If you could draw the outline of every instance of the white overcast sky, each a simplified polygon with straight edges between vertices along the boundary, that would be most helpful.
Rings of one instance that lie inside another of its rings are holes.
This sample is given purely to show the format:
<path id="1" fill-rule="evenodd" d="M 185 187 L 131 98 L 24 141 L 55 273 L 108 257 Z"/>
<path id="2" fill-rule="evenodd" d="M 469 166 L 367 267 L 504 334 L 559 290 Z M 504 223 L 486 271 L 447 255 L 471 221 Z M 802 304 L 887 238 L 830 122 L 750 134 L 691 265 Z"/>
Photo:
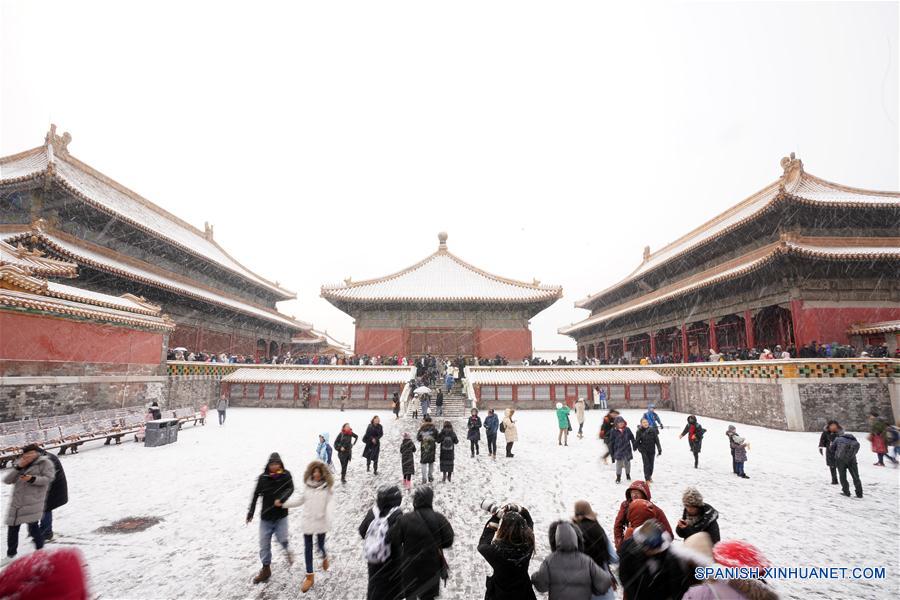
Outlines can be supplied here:
<path id="1" fill-rule="evenodd" d="M 298 292 L 298 301 L 280 304 L 281 309 L 352 343 L 352 320 L 319 297 L 320 284 L 391 274 L 434 251 L 437 231 L 448 230 L 450 251 L 497 275 L 563 285 L 565 298 L 531 321 L 537 350 L 575 347 L 555 329 L 587 315 L 572 302 L 616 282 L 639 264 L 644 245 L 657 249 L 778 178 L 780 157 L 795 150 L 808 171 L 832 181 L 868 188 L 898 190 L 898 3 L 816 3 L 476 2 L 122 2 L 2 0 L 0 153 L 8 155 L 41 144 L 51 121 L 73 134 L 72 154 L 199 228 L 211 221 L 217 241 L 246 266 Z"/>

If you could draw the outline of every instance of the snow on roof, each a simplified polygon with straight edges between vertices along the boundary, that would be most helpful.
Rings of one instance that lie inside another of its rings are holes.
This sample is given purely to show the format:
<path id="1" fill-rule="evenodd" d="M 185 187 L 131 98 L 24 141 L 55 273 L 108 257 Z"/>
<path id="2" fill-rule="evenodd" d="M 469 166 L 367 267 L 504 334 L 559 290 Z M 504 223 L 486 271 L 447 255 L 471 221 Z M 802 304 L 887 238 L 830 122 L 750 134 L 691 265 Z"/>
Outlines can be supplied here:
<path id="1" fill-rule="evenodd" d="M 554 301 L 562 295 L 562 287 L 542 285 L 538 282 L 528 283 L 500 277 L 481 270 L 455 256 L 447 250 L 445 232 L 438 235 L 440 243 L 437 251 L 414 265 L 388 276 L 357 282 L 346 281 L 343 285 L 324 286 L 320 289 L 322 297 L 331 300 L 350 302 L 359 301 L 435 301 L 468 302 L 506 302 L 525 303 Z"/>
<path id="2" fill-rule="evenodd" d="M 481 367 L 467 366 L 466 371 L 467 380 L 473 385 L 523 385 L 580 384 L 592 385 L 599 384 L 667 384 L 671 380 L 651 369 L 619 369 L 611 367 L 585 366 L 562 367 L 558 366 L 539 366 L 527 367 L 523 366 Z"/>
<path id="3" fill-rule="evenodd" d="M 781 161 L 784 173 L 780 179 L 677 240 L 648 255 L 640 266 L 623 280 L 606 289 L 576 302 L 575 307 L 589 308 L 592 302 L 612 291 L 687 252 L 753 219 L 772 207 L 777 200 L 787 198 L 814 204 L 830 204 L 853 207 L 866 206 L 891 206 L 900 208 L 900 192 L 887 192 L 858 189 L 829 182 L 804 172 L 802 162 L 792 154 Z"/>
<path id="4" fill-rule="evenodd" d="M 154 312 L 136 303 L 122 302 L 123 298 L 94 293 L 85 294 L 83 289 L 51 283 L 54 288 L 43 293 L 36 293 L 0 288 L 0 307 L 16 308 L 113 323 L 119 323 L 137 327 L 168 331 L 174 330 L 176 324 L 169 317 L 160 314 L 158 309 Z"/>
<path id="5" fill-rule="evenodd" d="M 243 367 L 224 377 L 221 381 L 229 383 L 263 383 L 336 384 L 405 384 L 416 377 L 416 367 L 361 366 L 283 365 L 279 367 L 265 368 Z"/>
<path id="6" fill-rule="evenodd" d="M 71 278 L 77 276 L 77 264 L 53 259 L 45 256 L 39 252 L 30 251 L 22 247 L 15 247 L 5 242 L 0 239 L 0 266 L 11 265 L 21 270 L 24 274 L 42 277 L 66 277 Z"/>
<path id="7" fill-rule="evenodd" d="M 36 237 L 50 249 L 77 262 L 104 271 L 175 292 L 190 297 L 228 308 L 251 316 L 280 324 L 295 329 L 310 329 L 311 325 L 291 318 L 273 310 L 253 305 L 241 300 L 227 296 L 219 292 L 182 279 L 177 275 L 157 270 L 152 266 L 133 259 L 114 256 L 108 251 L 102 248 L 57 232 L 33 231 L 18 236 Z M 18 239 L 14 237 L 7 240 Z"/>
<path id="8" fill-rule="evenodd" d="M 48 175 L 79 198 L 155 236 L 166 240 L 196 255 L 211 261 L 276 294 L 285 299 L 294 299 L 296 294 L 264 279 L 237 262 L 212 239 L 212 227 L 203 232 L 71 156 L 66 147 L 70 138 L 67 132 L 63 137 L 57 136 L 53 125 L 44 145 L 15 155 L 0 158 L 0 184 L 14 183 Z"/>
<path id="9" fill-rule="evenodd" d="M 559 329 L 559 334 L 568 334 L 612 319 L 698 290 L 702 288 L 745 275 L 763 266 L 782 254 L 791 253 L 814 258 L 853 260 L 868 260 L 874 258 L 900 259 L 900 241 L 896 238 L 879 240 L 875 238 L 851 239 L 827 238 L 800 238 L 796 240 L 785 239 L 763 247 L 740 257 L 641 296 L 628 302 L 613 306 L 584 320 Z M 872 245 L 876 241 L 882 241 L 885 245 Z M 870 245 L 855 245 L 856 240 Z"/>
<path id="10" fill-rule="evenodd" d="M 900 320 L 895 320 L 891 321 L 887 321 L 867 324 L 859 324 L 852 326 L 848 329 L 848 334 L 853 335 L 864 335 L 884 333 L 900 332 Z"/>

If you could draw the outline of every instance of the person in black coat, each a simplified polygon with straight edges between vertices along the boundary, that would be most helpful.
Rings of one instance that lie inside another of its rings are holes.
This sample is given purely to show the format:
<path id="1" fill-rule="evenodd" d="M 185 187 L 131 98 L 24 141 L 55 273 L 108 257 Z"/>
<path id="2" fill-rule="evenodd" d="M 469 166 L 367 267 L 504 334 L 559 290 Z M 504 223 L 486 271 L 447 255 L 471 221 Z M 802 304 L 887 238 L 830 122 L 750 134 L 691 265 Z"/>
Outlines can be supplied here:
<path id="1" fill-rule="evenodd" d="M 485 600 L 536 600 L 528 570 L 530 561 L 534 553 L 535 544 L 533 530 L 533 523 L 527 511 L 503 508 L 487 521 L 477 547 L 478 551 L 493 568 L 493 574 L 487 578 Z"/>
<path id="2" fill-rule="evenodd" d="M 433 510 L 433 489 L 428 486 L 419 486 L 413 496 L 413 512 L 406 513 L 401 517 L 397 528 L 398 536 L 403 548 L 403 565 L 400 570 L 403 588 L 403 597 L 409 600 L 431 600 L 439 595 L 440 580 L 446 576 L 444 569 L 445 565 L 443 550 L 452 546 L 454 539 L 454 532 L 450 523 L 443 515 Z"/>
<path id="3" fill-rule="evenodd" d="M 49 487 L 47 497 L 45 504 L 45 511 L 39 523 L 40 532 L 46 542 L 53 540 L 53 527 L 52 529 L 53 518 L 52 511 L 64 505 L 68 502 L 67 480 L 62 464 L 58 457 L 41 449 L 38 453 L 45 456 L 53 463 L 55 470 L 54 478 Z"/>
<path id="4" fill-rule="evenodd" d="M 592 558 L 595 562 L 605 573 L 609 573 L 613 590 L 618 587 L 611 569 L 612 557 L 609 551 L 613 548 L 613 544 L 598 521 L 597 516 L 592 509 L 591 505 L 585 500 L 575 502 L 573 523 L 580 529 L 583 540 L 583 552 Z"/>
<path id="5" fill-rule="evenodd" d="M 390 555 L 385 562 L 377 564 L 367 563 L 368 575 L 367 600 L 397 600 L 403 598 L 401 584 L 401 569 L 404 561 L 401 538 L 398 534 L 398 525 L 403 512 L 399 508 L 403 498 L 398 486 L 383 486 L 377 491 L 376 500 L 376 506 L 380 515 L 387 515 L 388 527 L 386 540 L 390 546 Z M 374 510 L 370 508 L 357 530 L 364 540 L 370 525 L 375 519 Z M 391 513 L 394 508 L 398 509 Z"/>
<path id="6" fill-rule="evenodd" d="M 346 475 L 349 461 L 352 459 L 352 448 L 358 440 L 358 435 L 354 433 L 348 422 L 344 423 L 342 427 L 341 432 L 337 435 L 333 444 L 333 449 L 337 451 L 339 460 L 341 465 L 341 482 L 346 484 Z"/>
<path id="7" fill-rule="evenodd" d="M 620 483 L 623 467 L 625 471 L 627 480 L 631 480 L 630 473 L 630 464 L 633 457 L 632 449 L 634 442 L 634 436 L 623 417 L 617 416 L 614 422 L 615 426 L 609 433 L 609 446 L 611 455 L 616 465 L 616 483 Z"/>
<path id="8" fill-rule="evenodd" d="M 641 423 L 637 430 L 634 444 L 634 448 L 639 451 L 642 457 L 644 477 L 645 481 L 652 482 L 652 476 L 654 469 L 654 464 L 656 453 L 661 456 L 661 446 L 658 431 L 655 427 L 651 425 L 647 419 L 641 419 Z"/>
<path id="9" fill-rule="evenodd" d="M 679 437 L 680 439 L 687 434 L 689 442 L 689 447 L 694 456 L 694 467 L 698 469 L 699 457 L 701 450 L 703 437 L 706 431 L 699 423 L 695 415 L 691 415 L 687 417 L 687 423 Z"/>
<path id="10" fill-rule="evenodd" d="M 161 410 L 158 405 L 157 401 L 153 401 L 148 409 L 148 411 L 151 413 L 153 420 L 160 420 L 162 416 Z"/>
<path id="11" fill-rule="evenodd" d="M 363 457 L 366 458 L 367 473 L 371 467 L 374 463 L 374 474 L 377 474 L 379 454 L 380 454 L 380 440 L 383 436 L 383 429 L 378 416 L 374 416 L 371 420 L 362 439 L 364 444 Z"/>
<path id="12" fill-rule="evenodd" d="M 443 477 L 443 482 L 452 481 L 452 477 L 455 457 L 455 446 L 459 441 L 450 421 L 445 421 L 442 429 L 437 438 L 437 442 L 440 448 L 440 458 L 439 456 L 440 467 Z"/>
<path id="13" fill-rule="evenodd" d="M 825 428 L 820 436 L 819 445 L 818 443 L 820 456 L 824 453 L 826 460 L 826 464 L 830 470 L 831 478 L 831 484 L 836 485 L 839 483 L 835 458 L 831 445 L 835 438 L 839 436 L 841 431 L 841 425 L 835 420 L 829 420 Z"/>
<path id="14" fill-rule="evenodd" d="M 474 407 L 471 411 L 471 415 L 467 421 L 467 438 L 470 442 L 470 446 L 471 456 L 474 458 L 479 452 L 480 432 L 482 425 L 482 421 L 478 414 L 478 410 Z"/>
<path id="15" fill-rule="evenodd" d="M 633 535 L 622 543 L 619 553 L 620 558 L 619 577 L 624 589 L 625 598 L 633 600 L 674 600 L 682 598 L 689 587 L 698 582 L 692 577 L 691 569 L 686 562 L 682 562 L 670 549 L 670 537 L 655 519 L 651 519 L 636 529 Z"/>
<path id="16" fill-rule="evenodd" d="M 444 397 L 443 392 L 440 388 L 437 392 L 435 402 L 436 410 L 436 414 L 435 416 L 439 417 L 443 417 L 443 407 Z"/>
<path id="17" fill-rule="evenodd" d="M 289 556 L 288 543 L 288 510 L 282 506 L 294 492 L 291 473 L 285 468 L 279 453 L 272 452 L 262 473 L 258 477 L 246 518 L 248 524 L 252 521 L 255 511 L 258 497 L 262 497 L 262 505 L 260 513 L 260 534 L 259 539 L 262 568 L 257 576 L 253 577 L 253 583 L 263 583 L 271 577 L 271 538 L 273 534 Z"/>
<path id="18" fill-rule="evenodd" d="M 702 532 L 708 533 L 713 544 L 720 542 L 720 533 L 717 521 L 718 513 L 713 507 L 705 503 L 701 494 L 695 487 L 687 487 L 683 494 L 683 501 L 684 509 L 682 517 L 678 522 L 675 530 L 678 535 L 685 539 L 697 533 Z"/>

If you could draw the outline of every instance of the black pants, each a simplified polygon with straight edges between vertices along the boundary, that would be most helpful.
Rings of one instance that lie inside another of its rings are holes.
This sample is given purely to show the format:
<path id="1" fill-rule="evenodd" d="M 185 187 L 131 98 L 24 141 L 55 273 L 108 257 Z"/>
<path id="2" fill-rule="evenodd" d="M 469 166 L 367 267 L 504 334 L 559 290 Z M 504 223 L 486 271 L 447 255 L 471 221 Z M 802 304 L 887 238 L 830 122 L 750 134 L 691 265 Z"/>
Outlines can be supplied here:
<path id="1" fill-rule="evenodd" d="M 735 449 L 731 448 L 732 463 L 733 471 L 734 475 L 739 473 L 736 461 L 735 460 Z"/>
<path id="2" fill-rule="evenodd" d="M 479 440 L 470 440 L 470 449 L 472 456 L 479 454 Z"/>
<path id="3" fill-rule="evenodd" d="M 847 477 L 847 473 L 849 470 L 854 486 L 855 492 L 858 497 L 862 497 L 862 486 L 858 471 L 858 465 L 855 459 L 850 462 L 837 462 L 837 468 L 842 489 L 845 494 L 849 494 L 849 483 Z"/>
<path id="4" fill-rule="evenodd" d="M 220 425 L 224 424 L 226 417 L 226 412 L 223 410 L 218 410 L 218 417 L 219 423 Z"/>
<path id="5" fill-rule="evenodd" d="M 497 438 L 496 434 L 487 434 L 487 444 L 489 455 L 496 456 L 497 449 L 496 438 Z"/>
<path id="6" fill-rule="evenodd" d="M 829 466 L 830 474 L 831 472 L 832 483 L 838 483 L 837 467 L 833 466 Z"/>
<path id="7" fill-rule="evenodd" d="M 341 480 L 345 482 L 347 470 L 348 464 L 350 460 L 350 456 L 341 454 L 339 454 L 339 461 L 341 465 Z"/>
<path id="8" fill-rule="evenodd" d="M 17 555 L 20 525 L 8 526 L 7 545 L 7 556 L 11 557 Z M 28 534 L 33 538 L 36 549 L 41 549 L 44 545 L 44 539 L 41 534 L 38 522 L 27 523 Z"/>
<path id="9" fill-rule="evenodd" d="M 641 451 L 643 466 L 644 480 L 651 480 L 654 469 L 655 454 L 652 450 L 648 452 Z"/>
<path id="10" fill-rule="evenodd" d="M 506 447 L 506 455 L 507 457 L 511 457 L 513 456 L 512 452 L 513 442 L 507 442 Z"/>
<path id="11" fill-rule="evenodd" d="M 692 450 L 692 452 L 694 456 L 694 467 L 696 468 L 698 467 L 699 459 L 699 450 Z"/>
<path id="12" fill-rule="evenodd" d="M 378 464 L 378 460 L 377 458 L 373 459 L 367 458 L 367 471 L 370 471 L 369 470 L 373 463 L 374 463 L 374 471 L 377 475 Z"/>

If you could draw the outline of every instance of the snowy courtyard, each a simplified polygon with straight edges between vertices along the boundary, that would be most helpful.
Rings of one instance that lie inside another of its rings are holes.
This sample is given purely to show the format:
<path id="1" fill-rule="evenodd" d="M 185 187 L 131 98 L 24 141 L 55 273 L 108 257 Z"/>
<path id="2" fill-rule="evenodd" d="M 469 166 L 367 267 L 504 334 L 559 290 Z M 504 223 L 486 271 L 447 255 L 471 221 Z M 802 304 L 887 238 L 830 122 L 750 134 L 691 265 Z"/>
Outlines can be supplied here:
<path id="1" fill-rule="evenodd" d="M 291 568 L 273 540 L 273 576 L 267 584 L 254 586 L 250 580 L 258 569 L 257 519 L 245 526 L 245 516 L 254 483 L 270 452 L 278 450 L 297 481 L 313 455 L 319 432 L 328 431 L 333 438 L 346 420 L 361 437 L 373 413 L 358 411 L 264 409 L 231 409 L 225 427 L 215 424 L 182 430 L 177 444 L 152 449 L 130 442 L 117 447 L 85 446 L 80 454 L 62 459 L 68 477 L 70 502 L 54 514 L 58 544 L 79 547 L 87 560 L 92 598 L 297 598 L 304 573 L 298 509 L 291 509 L 291 543 L 299 558 Z M 694 484 L 717 511 L 723 539 L 744 539 L 758 546 L 775 566 L 885 566 L 887 581 L 779 581 L 775 585 L 785 598 L 888 598 L 898 590 L 898 469 L 874 467 L 863 433 L 857 435 L 863 445 L 859 459 L 865 499 L 845 498 L 829 482 L 829 474 L 817 450 L 818 433 L 791 433 L 737 425 L 751 445 L 746 481 L 733 477 L 723 421 L 700 419 L 708 431 L 697 471 L 685 440 L 678 440 L 686 415 L 663 411 L 662 456 L 658 458 L 652 489 L 654 502 L 664 510 L 673 525 L 680 518 L 682 490 Z M 503 458 L 503 435 L 499 435 L 500 457 L 471 459 L 464 438 L 457 449 L 453 484 L 436 483 L 435 509 L 445 514 L 455 528 L 455 543 L 447 555 L 451 576 L 442 598 L 482 599 L 489 568 L 476 551 L 476 543 L 487 516 L 478 506 L 483 498 L 515 501 L 529 507 L 535 520 L 538 548 L 531 567 L 534 572 L 548 551 L 547 526 L 557 518 L 571 516 L 575 500 L 589 499 L 608 534 L 627 485 L 615 485 L 614 468 L 600 462 L 601 441 L 596 438 L 603 412 L 588 411 L 584 440 L 571 436 L 568 448 L 556 444 L 556 417 L 552 411 L 518 412 L 519 438 L 513 459 Z M 334 528 L 326 540 L 333 564 L 327 573 L 318 572 L 310 598 L 365 598 L 366 573 L 358 527 L 380 484 L 401 483 L 399 443 L 403 430 L 414 433 L 417 423 L 380 413 L 385 429 L 379 476 L 366 473 L 361 443 L 355 448 L 346 486 L 338 483 Z M 98 529 L 124 517 L 161 517 L 161 523 L 137 533 L 98 533 Z M 632 463 L 632 479 L 642 479 L 640 457 Z M 626 410 L 623 414 L 632 428 L 638 420 L 639 412 Z M 20 552 L 32 551 L 24 536 Z M 3 502 L 10 490 L 4 485 Z"/>

